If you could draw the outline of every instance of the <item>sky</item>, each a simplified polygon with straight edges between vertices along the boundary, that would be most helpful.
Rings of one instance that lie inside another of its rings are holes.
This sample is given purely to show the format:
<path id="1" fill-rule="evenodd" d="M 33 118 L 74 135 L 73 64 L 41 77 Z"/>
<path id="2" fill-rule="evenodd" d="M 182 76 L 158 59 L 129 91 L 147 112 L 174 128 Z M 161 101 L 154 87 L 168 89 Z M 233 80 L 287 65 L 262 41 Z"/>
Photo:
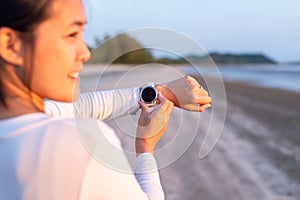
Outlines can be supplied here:
<path id="1" fill-rule="evenodd" d="M 101 39 L 106 35 L 114 35 L 118 33 L 146 27 L 153 27 L 171 30 L 186 36 L 198 44 L 208 52 L 233 53 L 262 53 L 279 62 L 300 61 L 300 0 L 195 0 L 109 0 L 84 0 L 88 18 L 88 24 L 84 33 L 85 40 L 88 44 L 93 45 L 96 37 Z M 180 43 L 180 47 L 184 49 L 186 54 L 193 54 L 193 50 L 187 45 Z M 150 38 L 144 37 L 138 40 L 145 45 Z M 176 45 L 175 41 L 172 45 Z"/>

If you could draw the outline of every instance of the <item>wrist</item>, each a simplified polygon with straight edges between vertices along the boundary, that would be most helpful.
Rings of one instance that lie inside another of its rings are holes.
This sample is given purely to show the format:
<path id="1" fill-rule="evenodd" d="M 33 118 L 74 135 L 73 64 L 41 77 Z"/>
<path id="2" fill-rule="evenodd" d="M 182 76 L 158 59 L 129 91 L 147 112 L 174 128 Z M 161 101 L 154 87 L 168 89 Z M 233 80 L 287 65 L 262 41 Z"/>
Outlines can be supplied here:
<path id="1" fill-rule="evenodd" d="M 166 98 L 170 101 L 173 102 L 174 105 L 178 107 L 179 107 L 179 103 L 177 98 L 175 94 L 173 93 L 171 89 L 168 88 L 166 84 L 155 84 L 155 87 L 157 90 L 159 92 Z"/>
<path id="2" fill-rule="evenodd" d="M 153 145 L 148 143 L 147 141 L 142 138 L 136 138 L 135 145 L 137 157 L 140 154 L 145 153 L 149 153 L 153 154 L 154 150 L 154 146 Z"/>

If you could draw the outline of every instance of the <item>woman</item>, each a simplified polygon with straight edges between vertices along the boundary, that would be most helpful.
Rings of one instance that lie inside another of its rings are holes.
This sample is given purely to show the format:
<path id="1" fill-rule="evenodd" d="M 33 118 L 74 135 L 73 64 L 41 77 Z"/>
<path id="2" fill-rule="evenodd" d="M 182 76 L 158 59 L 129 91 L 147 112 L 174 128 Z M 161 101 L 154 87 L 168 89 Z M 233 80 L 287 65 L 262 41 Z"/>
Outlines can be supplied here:
<path id="1" fill-rule="evenodd" d="M 141 104 L 142 110 L 137 129 L 136 147 L 137 157 L 136 169 L 139 173 L 136 178 L 133 174 L 121 173 L 104 166 L 98 162 L 86 151 L 81 142 L 74 127 L 77 126 L 73 120 L 51 117 L 45 114 L 44 98 L 62 102 L 71 102 L 79 98 L 79 80 L 78 75 L 82 67 L 82 63 L 88 59 L 90 53 L 82 39 L 82 33 L 86 20 L 85 14 L 81 0 L 12 0 L 0 2 L 0 131 L 0 157 L 1 161 L 0 174 L 0 199 L 159 199 L 164 199 L 163 191 L 160 184 L 158 172 L 146 173 L 150 166 L 156 166 L 153 154 L 155 145 L 164 132 L 172 109 L 174 104 L 159 94 L 160 105 L 149 115 L 147 107 Z M 104 124 L 99 122 L 102 131 L 113 132 Z M 120 162 L 127 163 L 125 156 L 123 154 L 119 157 Z M 206 99 L 204 110 L 210 101 Z M 90 131 L 89 127 L 85 127 L 88 135 Z"/>

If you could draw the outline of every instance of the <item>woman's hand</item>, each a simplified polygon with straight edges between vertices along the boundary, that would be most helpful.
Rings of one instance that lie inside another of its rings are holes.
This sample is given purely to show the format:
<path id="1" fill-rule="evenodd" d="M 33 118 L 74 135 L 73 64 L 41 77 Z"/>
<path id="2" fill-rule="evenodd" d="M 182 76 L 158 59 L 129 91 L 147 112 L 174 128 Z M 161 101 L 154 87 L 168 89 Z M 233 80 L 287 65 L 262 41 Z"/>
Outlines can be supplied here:
<path id="1" fill-rule="evenodd" d="M 153 153 L 156 144 L 165 132 L 170 115 L 173 108 L 173 103 L 165 98 L 159 93 L 158 97 L 160 104 L 156 106 L 152 112 L 149 112 L 149 108 L 145 104 L 141 103 L 142 110 L 140 117 L 138 121 L 138 125 L 136 133 L 136 139 L 135 143 L 136 147 L 136 153 L 138 154 L 147 152 L 149 153 Z"/>
<path id="2" fill-rule="evenodd" d="M 208 95 L 208 92 L 202 88 L 199 84 L 193 77 L 189 76 L 185 76 L 185 77 L 169 82 L 160 85 L 156 85 L 157 90 L 163 94 L 167 99 L 173 102 L 175 106 L 189 111 L 194 111 L 201 112 L 205 110 L 207 108 L 211 107 L 211 99 Z"/>

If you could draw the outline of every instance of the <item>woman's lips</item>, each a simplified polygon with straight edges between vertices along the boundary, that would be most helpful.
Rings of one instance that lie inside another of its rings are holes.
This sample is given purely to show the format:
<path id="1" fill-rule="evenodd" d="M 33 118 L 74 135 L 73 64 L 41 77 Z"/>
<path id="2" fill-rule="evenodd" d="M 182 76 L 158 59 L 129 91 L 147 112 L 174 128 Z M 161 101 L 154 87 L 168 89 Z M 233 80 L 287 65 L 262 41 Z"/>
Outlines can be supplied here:
<path id="1" fill-rule="evenodd" d="M 74 72 L 72 73 L 71 73 L 67 76 L 70 78 L 74 80 L 79 80 L 79 72 Z"/>

